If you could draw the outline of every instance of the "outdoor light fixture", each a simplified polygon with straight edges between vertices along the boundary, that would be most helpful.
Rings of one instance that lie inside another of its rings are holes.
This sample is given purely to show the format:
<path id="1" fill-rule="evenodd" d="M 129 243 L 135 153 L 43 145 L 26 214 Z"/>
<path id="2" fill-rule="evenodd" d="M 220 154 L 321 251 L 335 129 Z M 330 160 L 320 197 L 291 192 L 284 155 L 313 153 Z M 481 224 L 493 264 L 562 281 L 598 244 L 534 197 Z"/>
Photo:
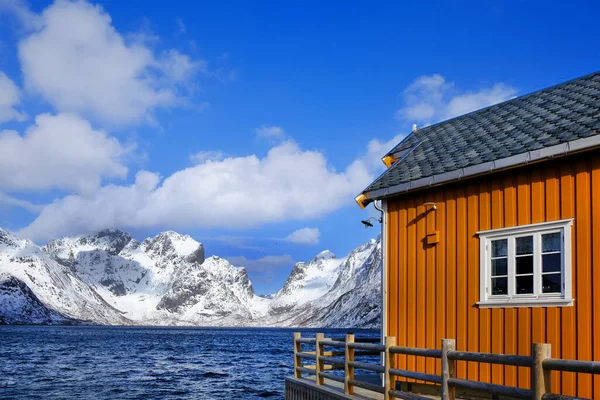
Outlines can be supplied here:
<path id="1" fill-rule="evenodd" d="M 437 208 L 437 206 L 435 202 L 427 202 L 422 205 L 427 206 L 432 206 L 432 208 L 431 209 L 435 211 Z"/>
<path id="2" fill-rule="evenodd" d="M 369 221 L 372 219 L 379 222 L 380 223 L 382 223 L 382 218 L 376 219 L 378 218 L 372 217 L 369 218 L 365 220 L 361 220 L 362 223 L 364 224 L 365 228 L 373 227 L 373 224 Z"/>

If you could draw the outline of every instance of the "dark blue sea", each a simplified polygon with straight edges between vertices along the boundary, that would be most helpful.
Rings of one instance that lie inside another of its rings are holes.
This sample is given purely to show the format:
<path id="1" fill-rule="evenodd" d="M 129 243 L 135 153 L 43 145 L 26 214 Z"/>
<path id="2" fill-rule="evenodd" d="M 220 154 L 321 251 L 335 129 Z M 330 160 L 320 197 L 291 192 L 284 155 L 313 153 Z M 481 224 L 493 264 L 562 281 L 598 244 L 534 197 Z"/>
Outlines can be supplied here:
<path id="1" fill-rule="evenodd" d="M 293 374 L 293 329 L 258 329 L 110 327 L 73 326 L 59 327 L 17 326 L 0 326 L 0 399 L 257 399 L 261 398 L 282 399 L 284 395 L 284 378 Z M 363 337 L 379 337 L 379 331 L 351 331 Z M 334 337 L 342 337 L 347 330 L 322 330 Z M 314 337 L 316 330 L 301 330 L 304 335 Z"/>

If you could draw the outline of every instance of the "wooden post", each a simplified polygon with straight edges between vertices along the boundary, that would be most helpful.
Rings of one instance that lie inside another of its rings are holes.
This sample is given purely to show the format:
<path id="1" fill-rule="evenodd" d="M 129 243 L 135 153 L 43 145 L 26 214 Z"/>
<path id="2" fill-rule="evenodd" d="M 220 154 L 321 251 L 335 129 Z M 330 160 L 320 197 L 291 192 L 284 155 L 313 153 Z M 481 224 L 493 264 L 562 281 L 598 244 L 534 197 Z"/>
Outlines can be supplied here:
<path id="1" fill-rule="evenodd" d="M 455 377 L 455 368 L 456 361 L 448 359 L 447 354 L 450 351 L 455 351 L 455 339 L 442 339 L 442 371 L 441 400 L 455 400 L 455 388 L 449 385 L 449 379 Z"/>
<path id="2" fill-rule="evenodd" d="M 317 333 L 316 336 L 315 353 L 315 357 L 316 363 L 315 361 L 316 385 L 322 385 L 324 381 L 320 374 L 324 369 L 324 363 L 319 359 L 321 355 L 325 352 L 323 350 L 324 346 L 319 343 L 324 340 L 324 333 Z"/>
<path id="3" fill-rule="evenodd" d="M 543 369 L 543 361 L 546 359 L 551 358 L 551 344 L 545 344 L 534 343 L 532 346 L 532 352 L 533 362 L 531 370 L 531 386 L 533 393 L 533 400 L 541 400 L 546 393 L 551 393 L 551 371 Z"/>
<path id="4" fill-rule="evenodd" d="M 354 388 L 350 381 L 350 380 L 354 380 L 354 368 L 348 364 L 350 361 L 354 361 L 354 349 L 349 346 L 349 344 L 354 343 L 354 334 L 346 334 L 345 361 L 345 394 L 354 394 Z"/>
<path id="5" fill-rule="evenodd" d="M 386 336 L 385 339 L 384 368 L 385 368 L 384 377 L 384 400 L 388 400 L 392 399 L 389 392 L 394 389 L 393 385 L 395 380 L 389 373 L 390 369 L 395 368 L 395 355 L 389 351 L 390 347 L 396 346 L 396 337 L 390 336 Z"/>
<path id="6" fill-rule="evenodd" d="M 301 344 L 296 340 L 301 338 L 301 333 L 299 332 L 294 332 L 294 377 L 297 378 L 301 378 L 301 371 L 297 370 L 299 369 L 297 368 L 302 366 L 302 362 L 300 358 L 296 355 L 301 352 Z"/>

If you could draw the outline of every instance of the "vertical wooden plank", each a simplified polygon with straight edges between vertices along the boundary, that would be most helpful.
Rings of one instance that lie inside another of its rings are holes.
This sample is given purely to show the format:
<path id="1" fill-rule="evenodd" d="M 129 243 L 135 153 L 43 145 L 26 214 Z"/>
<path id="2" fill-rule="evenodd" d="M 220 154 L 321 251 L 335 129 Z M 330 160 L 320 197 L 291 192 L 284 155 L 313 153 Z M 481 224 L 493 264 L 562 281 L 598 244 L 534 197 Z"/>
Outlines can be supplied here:
<path id="1" fill-rule="evenodd" d="M 596 253 L 592 253 L 592 309 L 593 313 L 592 318 L 592 338 L 598 338 L 600 335 L 600 156 L 592 157 L 591 166 L 591 188 L 592 192 L 591 196 L 592 206 L 592 249 L 596 249 Z M 594 375 L 593 380 L 593 394 L 589 397 L 599 399 L 600 397 L 600 375 Z M 600 361 L 600 344 L 597 339 L 592 341 L 593 347 L 593 361 Z"/>
<path id="2" fill-rule="evenodd" d="M 402 346 L 406 346 L 407 336 L 407 331 L 415 322 L 408 319 L 407 308 L 408 269 L 414 268 L 407 261 L 407 252 L 408 234 L 407 228 L 408 220 L 407 203 L 401 200 L 399 207 L 399 220 L 397 236 L 400 244 L 399 249 L 399 295 L 398 299 L 399 317 L 399 327 L 396 336 L 397 343 Z M 406 355 L 401 355 L 396 358 L 401 369 L 406 368 Z"/>
<path id="3" fill-rule="evenodd" d="M 577 162 L 575 169 L 576 173 L 576 223 L 574 227 L 576 231 L 577 244 L 573 249 L 577 253 L 576 258 L 577 278 L 576 282 L 577 290 L 577 312 L 576 319 L 578 323 L 577 332 L 577 360 L 590 360 L 592 353 L 591 327 L 592 315 L 591 284 L 592 280 L 591 265 L 591 218 L 590 205 L 591 195 L 590 190 L 591 184 L 587 161 L 584 159 Z M 592 397 L 591 377 L 589 374 L 578 374 L 577 381 L 577 396 L 582 397 Z"/>
<path id="4" fill-rule="evenodd" d="M 324 333 L 320 332 L 321 333 L 316 333 L 315 356 L 315 376 L 317 385 L 322 385 L 324 382 L 324 378 L 319 374 L 324 371 L 324 362 L 319 359 L 323 354 L 324 350 L 324 346 L 319 343 L 325 339 Z"/>
<path id="5" fill-rule="evenodd" d="M 542 178 L 542 168 L 539 166 L 531 171 L 531 223 L 535 223 L 544 222 L 545 209 L 544 194 L 544 182 Z"/>
<path id="6" fill-rule="evenodd" d="M 455 350 L 455 339 L 442 339 L 442 355 L 441 360 L 442 368 L 441 399 L 444 400 L 454 400 L 456 389 L 449 384 L 449 380 L 455 377 L 455 369 L 456 361 L 448 359 L 448 353 Z"/>
<path id="7" fill-rule="evenodd" d="M 505 227 L 517 226 L 517 211 L 516 188 L 513 176 L 508 176 L 503 180 L 504 194 L 504 215 Z M 504 310 L 505 316 L 505 326 L 504 348 L 506 354 L 517 354 L 517 312 L 515 308 L 507 308 Z M 504 370 L 505 380 L 505 384 L 511 386 L 517 386 L 517 371 L 516 367 L 510 366 L 506 366 Z"/>
<path id="8" fill-rule="evenodd" d="M 566 359 L 577 359 L 576 346 L 576 315 L 575 311 L 578 306 L 578 302 L 575 302 L 575 307 L 561 307 L 562 338 L 561 343 L 561 352 L 560 357 Z M 560 172 L 560 190 L 561 212 L 561 219 L 573 218 L 575 215 L 574 196 L 575 192 L 574 187 L 574 177 L 572 168 L 570 162 L 562 162 Z M 561 379 L 562 385 L 562 394 L 576 396 L 576 373 L 564 372 Z M 573 298 L 577 299 L 577 285 L 575 284 L 577 275 L 576 260 L 577 251 L 572 251 L 572 264 L 574 267 L 572 271 L 572 292 Z M 573 228 L 572 235 L 572 249 L 575 249 L 577 230 Z M 558 358 L 558 354 L 553 349 L 553 355 Z M 574 220 L 574 225 L 578 224 L 578 220 Z"/>
<path id="9" fill-rule="evenodd" d="M 517 175 L 517 219 L 518 225 L 525 225 L 531 223 L 531 186 L 529 177 L 522 172 Z M 531 308 L 520 308 L 517 310 L 518 320 L 517 349 L 519 355 L 529 355 L 531 350 Z M 518 386 L 524 388 L 530 388 L 530 369 L 525 367 L 518 367 Z"/>
<path id="10" fill-rule="evenodd" d="M 407 238 L 407 304 L 407 315 L 408 319 L 407 334 L 407 347 L 417 347 L 416 337 L 417 327 L 417 295 L 416 291 L 417 283 L 417 250 L 416 219 L 417 217 L 415 203 L 412 197 L 407 200 L 408 219 Z M 407 359 L 407 370 L 416 371 L 416 358 L 410 355 Z"/>
<path id="11" fill-rule="evenodd" d="M 395 381 L 395 378 L 389 373 L 391 368 L 392 369 L 396 368 L 394 355 L 389 351 L 390 347 L 396 346 L 396 338 L 387 336 L 386 335 L 384 344 L 385 346 L 385 351 L 384 366 L 385 370 L 384 375 L 384 400 L 390 400 L 394 398 L 389 394 L 390 390 L 394 390 L 396 388 L 392 385 Z"/>
<path id="12" fill-rule="evenodd" d="M 491 229 L 491 198 L 490 187 L 487 180 L 482 180 L 479 186 L 479 219 L 478 230 L 487 230 Z M 488 308 L 479 309 L 479 352 L 491 352 L 491 310 Z M 487 363 L 479 363 L 479 380 L 482 382 L 491 382 L 491 365 Z M 481 268 L 479 261 L 481 259 L 477 256 L 477 268 L 480 272 Z M 479 238 L 476 236 L 478 252 L 479 256 Z M 479 291 L 479 279 L 477 286 Z"/>
<path id="13" fill-rule="evenodd" d="M 457 201 L 457 216 L 456 220 L 457 230 L 457 317 L 457 327 L 456 348 L 463 351 L 467 350 L 467 334 L 468 330 L 467 321 L 467 312 L 468 308 L 467 297 L 467 276 L 468 272 L 467 257 L 467 200 L 463 189 L 459 187 L 456 191 Z M 467 379 L 467 370 L 465 362 L 457 362 L 457 377 L 463 379 Z"/>
<path id="14" fill-rule="evenodd" d="M 425 249 L 426 263 L 426 293 L 425 297 L 426 305 L 425 342 L 425 347 L 430 349 L 439 348 L 441 342 L 436 342 L 436 297 L 438 294 L 436 290 L 436 250 L 435 245 L 427 245 L 427 235 L 434 233 L 436 221 L 437 207 L 433 207 L 429 205 L 425 207 L 426 233 L 423 244 Z M 435 374 L 435 359 L 428 357 L 425 360 L 426 367 L 425 372 Z M 423 201 L 429 203 L 435 202 L 435 198 L 428 194 Z"/>
<path id="15" fill-rule="evenodd" d="M 531 352 L 533 359 L 533 364 L 531 370 L 531 388 L 533 392 L 532 400 L 542 400 L 545 394 L 551 392 L 551 376 L 550 371 L 543 368 L 543 364 L 544 360 L 551 358 L 551 347 L 549 344 L 533 343 Z"/>
<path id="16" fill-rule="evenodd" d="M 496 179 L 491 181 L 491 229 L 498 229 L 504 227 L 504 212 L 503 191 L 501 187 L 501 183 Z M 491 330 L 492 334 L 491 341 L 491 350 L 493 353 L 500 354 L 504 353 L 504 308 L 493 308 L 491 311 Z M 502 365 L 494 364 L 491 367 L 492 383 L 499 384 L 504 384 L 504 368 Z"/>
<path id="17" fill-rule="evenodd" d="M 526 349 L 528 343 L 531 347 L 531 308 L 522 307 L 517 309 L 517 322 L 518 326 L 517 337 L 517 351 L 519 355 L 530 355 L 530 349 Z M 524 388 L 530 388 L 530 369 L 526 367 L 518 367 L 518 386 Z"/>
<path id="18" fill-rule="evenodd" d="M 468 195 L 467 226 L 468 248 L 467 260 L 468 276 L 467 288 L 468 304 L 467 318 L 468 330 L 467 347 L 469 351 L 479 351 L 479 310 L 476 304 L 479 300 L 479 263 L 480 257 L 479 240 L 476 234 L 479 226 L 478 222 L 479 218 L 478 208 L 479 198 L 479 189 L 478 185 L 470 184 L 467 189 Z M 475 380 L 479 380 L 479 368 L 478 363 L 472 362 L 468 362 L 468 379 Z"/>
<path id="19" fill-rule="evenodd" d="M 560 220 L 560 187 L 558 177 L 558 172 L 555 166 L 546 167 L 545 176 L 545 201 L 546 221 Z M 556 307 L 549 307 L 546 311 L 547 316 L 546 321 L 546 342 L 551 345 L 552 353 L 554 357 L 560 357 L 561 351 L 561 330 L 560 309 Z M 552 393 L 561 393 L 561 374 L 557 371 L 552 371 Z"/>
<path id="20" fill-rule="evenodd" d="M 422 195 L 415 198 L 417 213 L 417 264 L 416 262 L 417 287 L 416 291 L 417 297 L 417 324 L 416 341 L 417 347 L 424 348 L 426 345 L 426 333 L 427 295 L 426 280 L 427 276 L 426 272 L 426 252 L 424 248 L 424 241 L 426 233 L 426 218 L 424 202 Z M 417 357 L 417 372 L 425 372 L 425 361 L 423 357 Z"/>
<path id="21" fill-rule="evenodd" d="M 346 343 L 345 350 L 345 380 L 344 384 L 345 394 L 354 394 L 354 387 L 350 382 L 355 379 L 354 372 L 354 368 L 348 362 L 354 361 L 355 350 L 348 345 L 355 342 L 355 338 L 354 334 L 346 334 L 345 343 Z"/>
<path id="22" fill-rule="evenodd" d="M 294 344 L 294 377 L 297 378 L 301 378 L 301 372 L 297 368 L 302 366 L 302 360 L 296 355 L 301 352 L 301 344 L 296 340 L 301 338 L 301 333 L 299 332 L 294 332 L 293 336 Z"/>
<path id="23" fill-rule="evenodd" d="M 538 223 L 545 221 L 544 209 L 545 207 L 544 196 L 544 183 L 541 176 L 541 167 L 538 167 L 532 170 L 531 179 L 531 223 Z M 533 307 L 531 312 L 532 316 L 531 324 L 532 326 L 532 343 L 545 343 L 546 319 L 546 307 Z"/>
<path id="24" fill-rule="evenodd" d="M 387 261 L 388 269 L 387 284 L 388 288 L 387 299 L 387 332 L 383 332 L 383 336 L 396 336 L 398 332 L 398 313 L 397 302 L 392 300 L 398 298 L 398 280 L 399 264 L 398 259 L 399 255 L 398 250 L 399 250 L 398 226 L 399 221 L 398 208 L 398 201 L 388 201 L 387 221 L 388 237 L 388 257 Z"/>
<path id="25" fill-rule="evenodd" d="M 435 227 L 439 235 L 439 242 L 435 245 L 436 259 L 434 274 L 436 281 L 436 289 L 435 324 L 436 330 L 435 339 L 436 347 L 442 344 L 442 339 L 445 338 L 446 312 L 445 305 L 447 301 L 446 290 L 448 283 L 447 277 L 446 246 L 446 207 L 443 192 L 438 190 L 435 201 L 437 206 L 435 213 L 436 220 Z M 435 374 L 441 375 L 441 360 L 435 360 L 436 365 Z"/>
<path id="26" fill-rule="evenodd" d="M 444 236 L 444 240 L 446 244 L 446 285 L 447 291 L 445 300 L 446 310 L 446 331 L 445 338 L 456 339 L 457 335 L 457 292 L 456 288 L 457 280 L 457 267 L 456 263 L 457 251 L 456 209 L 456 197 L 454 191 L 450 190 L 445 192 L 444 196 L 446 201 L 446 232 Z"/>

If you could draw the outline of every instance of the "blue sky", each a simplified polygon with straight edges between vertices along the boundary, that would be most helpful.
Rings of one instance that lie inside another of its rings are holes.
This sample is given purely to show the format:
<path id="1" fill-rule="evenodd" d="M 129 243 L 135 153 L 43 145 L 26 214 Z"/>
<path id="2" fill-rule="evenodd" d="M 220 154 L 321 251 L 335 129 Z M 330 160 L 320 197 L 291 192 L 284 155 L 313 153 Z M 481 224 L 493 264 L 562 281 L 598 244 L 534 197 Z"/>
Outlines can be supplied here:
<path id="1" fill-rule="evenodd" d="M 359 210 L 352 198 L 384 169 L 378 158 L 410 131 L 411 124 L 426 125 L 598 70 L 600 58 L 597 2 L 577 2 L 577 7 L 563 2 L 488 1 L 390 2 L 375 7 L 362 2 L 186 2 L 132 1 L 68 2 L 0 0 L 0 226 L 43 243 L 51 238 L 116 226 L 141 239 L 167 229 L 189 234 L 204 243 L 208 254 L 220 255 L 246 266 L 259 294 L 278 290 L 296 261 L 307 260 L 326 248 L 341 256 L 378 233 L 378 227 L 366 231 L 358 221 L 376 212 Z"/>

